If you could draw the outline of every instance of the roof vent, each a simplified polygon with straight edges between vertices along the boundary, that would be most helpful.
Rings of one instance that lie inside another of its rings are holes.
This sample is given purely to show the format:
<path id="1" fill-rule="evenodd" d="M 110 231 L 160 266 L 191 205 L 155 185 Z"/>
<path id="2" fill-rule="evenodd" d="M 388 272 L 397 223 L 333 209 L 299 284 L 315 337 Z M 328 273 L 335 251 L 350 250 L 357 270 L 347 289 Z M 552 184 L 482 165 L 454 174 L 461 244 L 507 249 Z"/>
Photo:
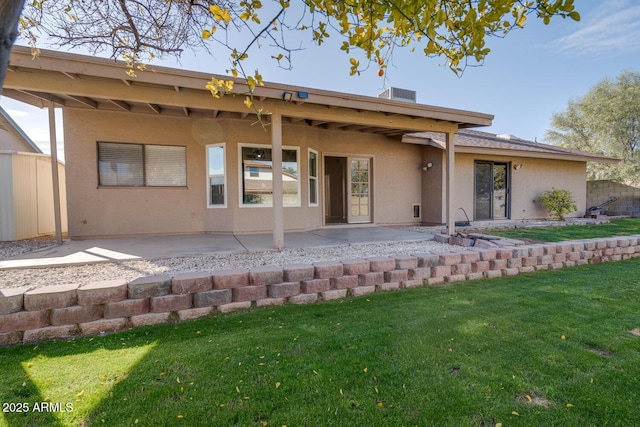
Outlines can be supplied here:
<path id="1" fill-rule="evenodd" d="M 516 139 L 518 138 L 511 134 L 499 134 L 495 136 L 498 138 L 507 140 Z"/>
<path id="2" fill-rule="evenodd" d="M 378 95 L 379 98 L 408 102 L 416 103 L 416 91 L 398 88 L 390 87 L 383 92 Z"/>

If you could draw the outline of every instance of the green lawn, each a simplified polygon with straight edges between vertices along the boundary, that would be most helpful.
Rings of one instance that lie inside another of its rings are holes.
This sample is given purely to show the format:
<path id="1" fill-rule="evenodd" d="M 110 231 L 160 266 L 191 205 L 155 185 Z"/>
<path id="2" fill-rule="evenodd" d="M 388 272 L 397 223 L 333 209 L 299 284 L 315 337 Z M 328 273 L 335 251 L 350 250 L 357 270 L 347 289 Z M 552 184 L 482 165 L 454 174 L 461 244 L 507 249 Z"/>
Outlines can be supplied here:
<path id="1" fill-rule="evenodd" d="M 631 332 L 640 326 L 640 259 L 442 286 L 429 287 L 306 306 L 285 306 L 206 318 L 191 322 L 144 328 L 114 335 L 0 349 L 0 399 L 5 409 L 17 408 L 7 404 L 26 403 L 30 413 L 1 413 L 1 426 L 95 425 L 126 426 L 491 426 L 631 426 L 640 418 L 640 338 Z M 72 406 L 73 412 L 32 412 L 36 403 L 44 401 Z"/>
<path id="2" fill-rule="evenodd" d="M 492 229 L 485 231 L 488 234 L 518 239 L 528 239 L 540 242 L 556 242 L 565 240 L 584 239 L 615 236 L 640 234 L 640 218 L 628 218 L 612 220 L 608 224 L 588 225 L 576 225 L 552 227 L 541 227 L 498 229 Z"/>

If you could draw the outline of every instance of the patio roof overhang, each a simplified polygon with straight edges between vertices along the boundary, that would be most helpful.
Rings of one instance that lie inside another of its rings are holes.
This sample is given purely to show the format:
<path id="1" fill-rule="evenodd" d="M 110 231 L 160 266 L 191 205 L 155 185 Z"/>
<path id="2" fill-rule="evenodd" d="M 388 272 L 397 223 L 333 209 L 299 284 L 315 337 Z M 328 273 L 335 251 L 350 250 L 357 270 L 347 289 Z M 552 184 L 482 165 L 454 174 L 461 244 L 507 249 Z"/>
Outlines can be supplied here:
<path id="1" fill-rule="evenodd" d="M 233 118 L 254 122 L 258 119 L 255 110 L 249 109 L 244 103 L 249 88 L 243 80 L 235 79 L 233 93 L 217 99 L 204 87 L 211 78 L 212 74 L 152 66 L 132 77 L 128 75 L 125 63 L 97 57 L 43 50 L 34 59 L 30 47 L 14 46 L 11 53 L 10 64 L 2 92 L 6 96 L 42 108 L 48 106 L 52 149 L 55 153 L 55 118 L 52 112 L 57 107 L 192 117 Z M 454 213 L 452 192 L 454 187 L 454 135 L 458 129 L 492 125 L 493 115 L 452 109 L 273 83 L 266 83 L 254 90 L 254 104 L 269 120 L 274 155 L 273 162 L 274 177 L 282 176 L 281 152 L 283 124 L 292 123 L 323 129 L 362 132 L 378 134 L 401 141 L 403 135 L 413 132 L 431 131 L 445 134 L 447 157 L 446 204 L 447 208 L 446 220 L 449 234 L 454 234 Z M 276 178 L 273 184 L 274 200 L 274 247 L 281 250 L 284 244 L 283 211 L 281 204 L 282 180 Z M 285 92 L 292 94 L 290 102 L 283 100 Z M 226 76 L 214 76 L 220 79 L 230 80 Z"/>
<path id="2" fill-rule="evenodd" d="M 222 76 L 214 76 L 219 79 L 234 80 L 234 93 L 215 100 L 205 86 L 211 78 L 211 74 L 148 65 L 147 71 L 138 71 L 136 77 L 127 76 L 125 63 L 109 59 L 44 50 L 35 59 L 28 47 L 14 46 L 11 55 L 11 62 L 3 90 L 3 95 L 43 108 L 53 101 L 55 106 L 144 113 L 162 115 L 229 117 L 256 120 L 255 112 L 244 105 L 244 94 L 248 93 L 248 87 L 243 80 Z M 408 132 L 429 131 L 449 131 L 452 126 L 456 129 L 491 125 L 493 116 L 488 114 L 452 109 L 273 83 L 265 83 L 264 87 L 256 87 L 254 94 L 256 108 L 264 111 L 267 115 L 277 108 L 286 122 L 306 124 L 313 127 L 375 133 L 391 137 L 399 137 Z M 285 92 L 292 93 L 291 103 L 282 99 Z"/>

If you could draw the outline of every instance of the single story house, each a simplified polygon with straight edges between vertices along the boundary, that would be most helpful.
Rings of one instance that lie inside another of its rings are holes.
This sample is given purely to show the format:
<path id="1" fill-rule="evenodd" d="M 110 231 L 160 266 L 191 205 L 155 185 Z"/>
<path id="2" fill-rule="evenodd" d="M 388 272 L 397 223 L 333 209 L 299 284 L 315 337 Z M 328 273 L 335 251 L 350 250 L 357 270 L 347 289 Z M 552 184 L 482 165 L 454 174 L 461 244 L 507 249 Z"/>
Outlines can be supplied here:
<path id="1" fill-rule="evenodd" d="M 51 157 L 43 153 L 37 145 L 33 142 L 4 109 L 0 106 L 0 241 L 10 241 L 26 239 L 55 233 L 55 229 Z M 62 222 L 62 231 L 66 231 L 66 203 L 61 207 Z M 60 164 L 59 170 L 60 181 L 64 183 L 64 165 Z M 62 199 L 64 199 L 66 190 L 62 189 Z"/>
<path id="2" fill-rule="evenodd" d="M 510 193 L 504 218 L 540 217 L 544 214 L 519 200 L 534 199 L 540 188 L 570 182 L 572 191 L 578 192 L 577 183 L 582 179 L 582 192 L 578 195 L 584 204 L 585 155 L 536 151 L 512 152 L 512 147 L 467 147 L 457 132 L 469 128 L 491 125 L 493 115 L 434 106 L 269 83 L 254 90 L 255 111 L 243 104 L 248 87 L 237 79 L 233 93 L 216 100 L 205 87 L 212 75 L 155 66 L 131 78 L 122 63 L 105 59 L 44 50 L 34 61 L 28 48 L 14 47 L 3 95 L 36 105 L 63 108 L 69 223 L 69 236 L 75 238 L 175 233 L 274 233 L 274 247 L 282 248 L 284 231 L 308 230 L 336 224 L 414 225 L 424 223 L 445 223 L 452 234 L 458 210 L 488 209 L 499 190 L 493 183 L 491 199 L 474 203 L 474 175 L 480 177 L 476 160 L 487 160 L 486 174 L 498 175 L 502 167 L 508 176 Z M 522 163 L 522 173 L 535 175 L 541 186 L 533 185 L 511 170 Z M 262 111 L 261 125 L 255 112 Z M 562 173 L 560 180 L 548 175 Z"/>

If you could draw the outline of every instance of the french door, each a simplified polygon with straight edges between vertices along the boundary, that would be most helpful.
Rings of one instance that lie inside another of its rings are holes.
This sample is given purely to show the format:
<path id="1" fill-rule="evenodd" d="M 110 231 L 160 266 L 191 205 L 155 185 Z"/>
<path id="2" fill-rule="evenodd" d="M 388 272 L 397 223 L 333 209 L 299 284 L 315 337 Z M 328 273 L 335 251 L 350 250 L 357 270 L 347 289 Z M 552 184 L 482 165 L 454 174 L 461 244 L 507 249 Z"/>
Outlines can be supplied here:
<path id="1" fill-rule="evenodd" d="M 349 158 L 349 167 L 350 169 L 348 187 L 348 223 L 371 222 L 370 174 L 370 159 L 353 158 Z"/>
<path id="2" fill-rule="evenodd" d="M 509 217 L 510 191 L 509 163 L 503 163 L 483 161 L 476 161 L 475 164 L 474 219 L 479 220 L 505 219 Z"/>

